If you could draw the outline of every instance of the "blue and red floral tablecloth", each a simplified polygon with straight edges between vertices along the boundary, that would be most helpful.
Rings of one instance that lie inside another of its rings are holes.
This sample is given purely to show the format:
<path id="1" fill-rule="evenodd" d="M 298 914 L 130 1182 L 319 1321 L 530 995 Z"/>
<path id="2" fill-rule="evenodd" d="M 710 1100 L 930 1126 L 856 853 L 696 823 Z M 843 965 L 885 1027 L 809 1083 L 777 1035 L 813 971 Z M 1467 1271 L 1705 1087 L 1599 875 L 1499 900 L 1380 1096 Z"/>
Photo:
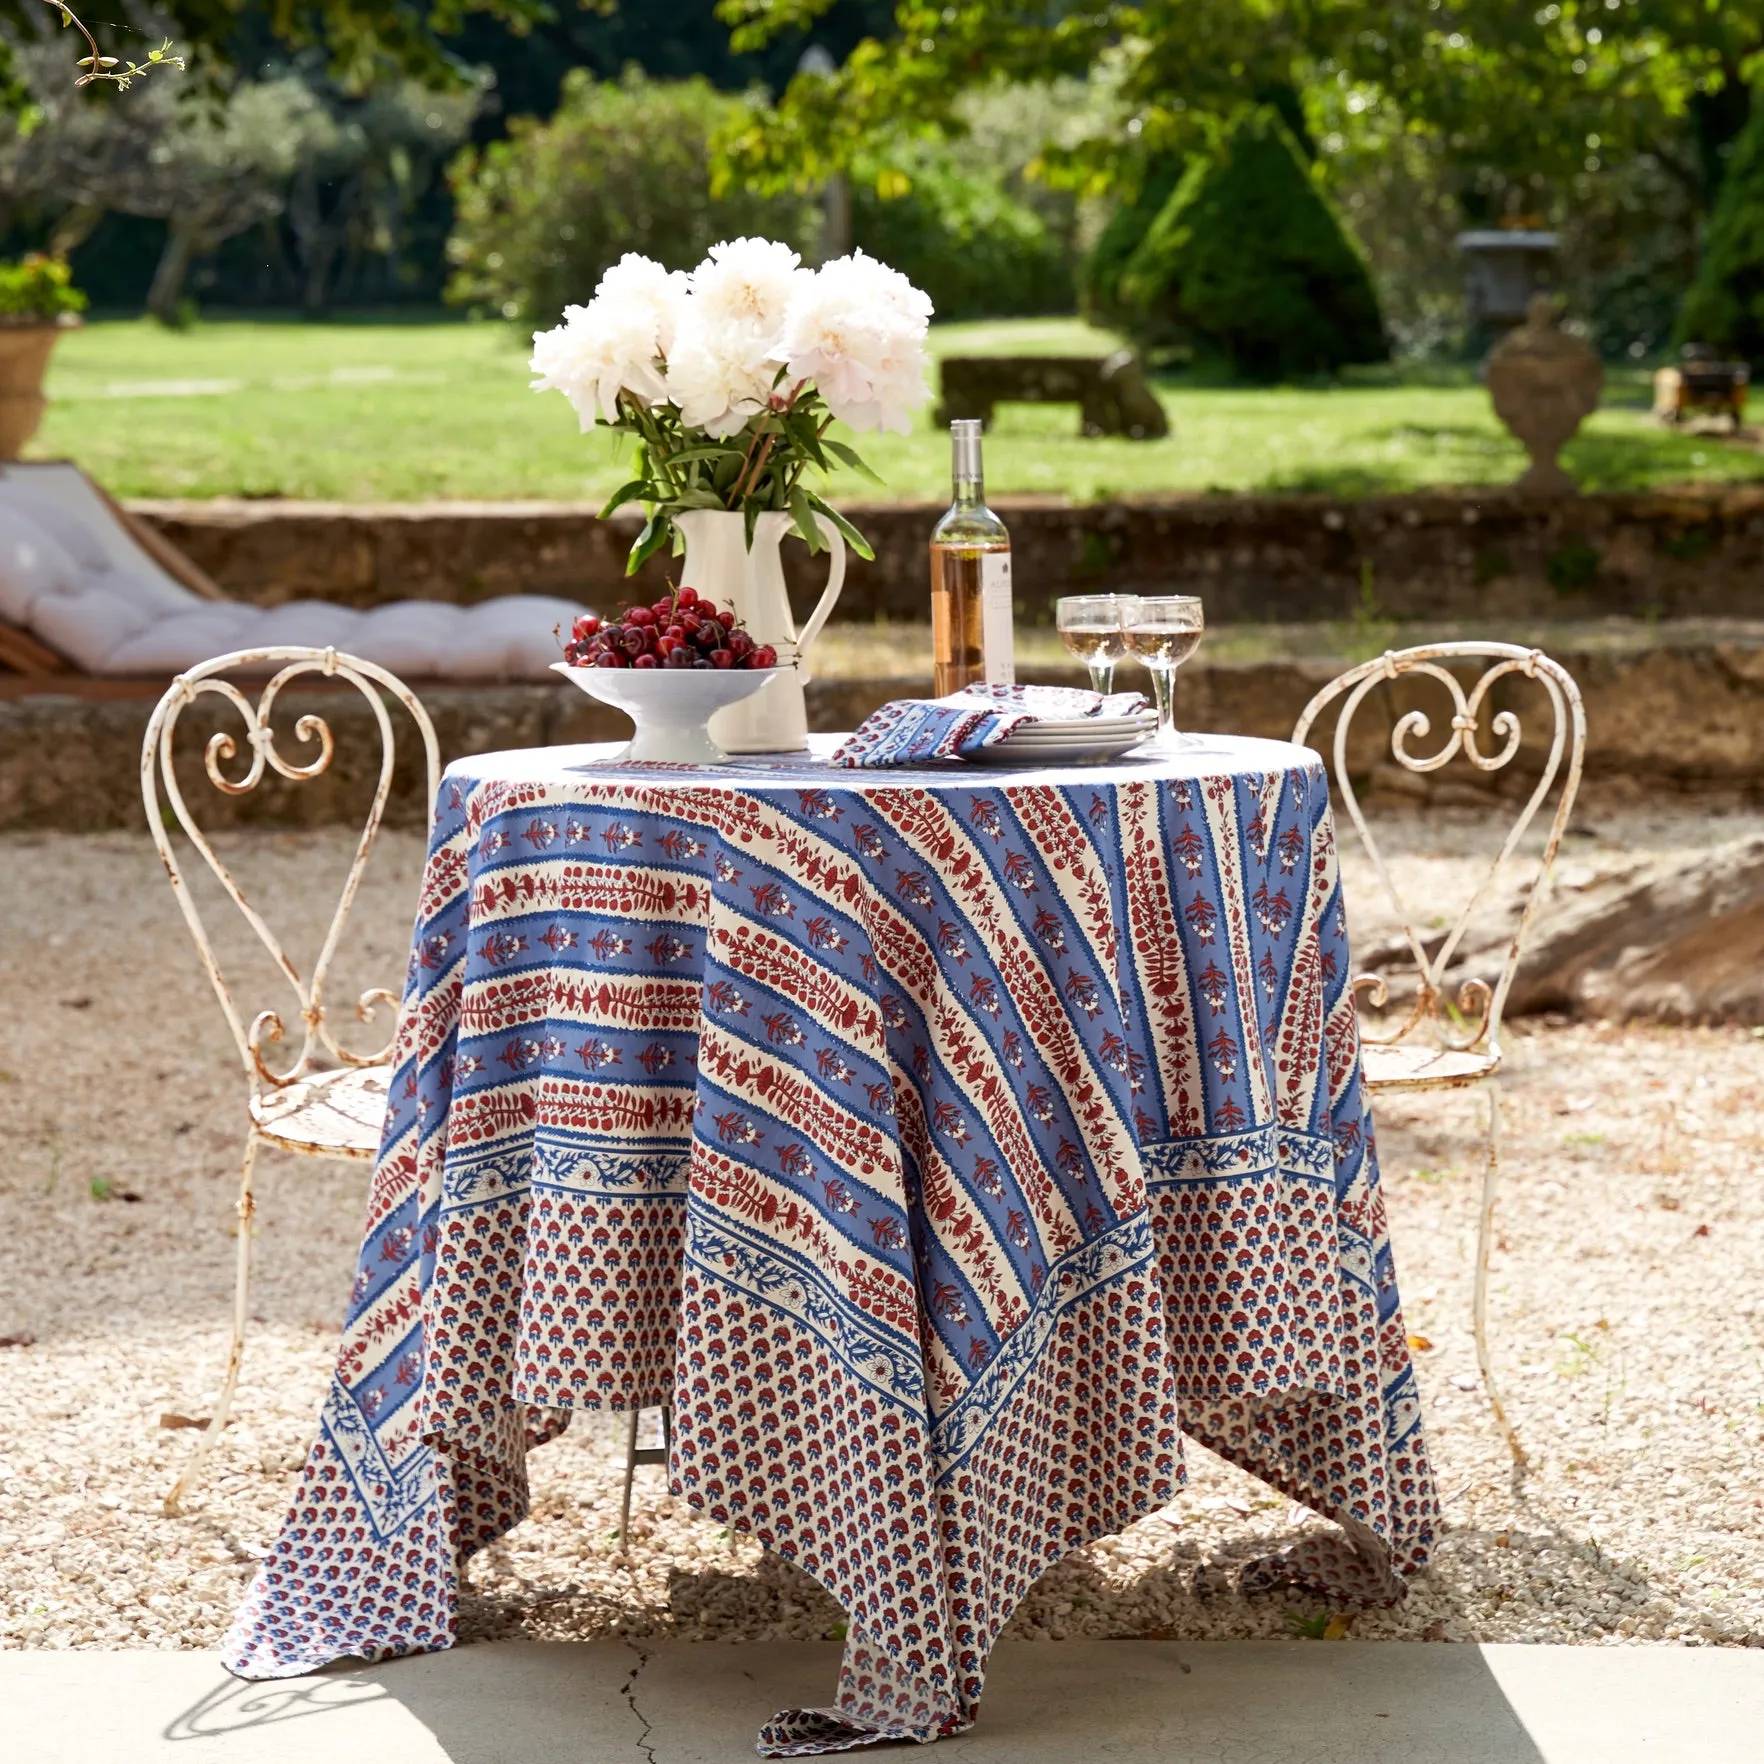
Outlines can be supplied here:
<path id="1" fill-rule="evenodd" d="M 798 759 L 698 773 L 611 764 L 609 748 L 533 750 L 466 759 L 443 778 L 420 906 L 388 1116 L 338 1369 L 294 1506 L 227 1639 L 227 1665 L 249 1678 L 451 1645 L 462 1561 L 526 1514 L 526 1454 L 585 1408 L 673 1403 L 673 1493 L 799 1564 L 841 1601 L 850 1626 L 836 1708 L 783 1712 L 760 1735 L 770 1756 L 954 1734 L 973 1721 L 989 1649 L 1024 1591 L 1055 1559 L 1168 1503 L 1181 1481 L 1183 1432 L 1339 1524 L 1249 1568 L 1245 1583 L 1389 1603 L 1427 1558 L 1437 1520 L 1362 1088 L 1326 779 L 1314 754 L 1236 738 L 1168 760 L 1060 772 L 848 771 Z"/>

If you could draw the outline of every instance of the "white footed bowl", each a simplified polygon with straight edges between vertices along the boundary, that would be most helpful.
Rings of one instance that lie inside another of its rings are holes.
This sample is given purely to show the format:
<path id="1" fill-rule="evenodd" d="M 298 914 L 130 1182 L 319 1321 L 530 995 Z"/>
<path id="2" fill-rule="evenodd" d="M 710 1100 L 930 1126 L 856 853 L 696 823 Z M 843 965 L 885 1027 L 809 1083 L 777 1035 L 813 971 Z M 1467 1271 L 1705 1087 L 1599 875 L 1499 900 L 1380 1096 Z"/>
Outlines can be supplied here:
<path id="1" fill-rule="evenodd" d="M 628 760 L 714 766 L 728 764 L 730 756 L 708 735 L 708 720 L 717 712 L 752 695 L 789 668 L 753 669 L 644 669 L 587 667 L 558 662 L 551 666 L 590 696 L 624 710 L 636 724 L 634 738 L 620 757 Z"/>

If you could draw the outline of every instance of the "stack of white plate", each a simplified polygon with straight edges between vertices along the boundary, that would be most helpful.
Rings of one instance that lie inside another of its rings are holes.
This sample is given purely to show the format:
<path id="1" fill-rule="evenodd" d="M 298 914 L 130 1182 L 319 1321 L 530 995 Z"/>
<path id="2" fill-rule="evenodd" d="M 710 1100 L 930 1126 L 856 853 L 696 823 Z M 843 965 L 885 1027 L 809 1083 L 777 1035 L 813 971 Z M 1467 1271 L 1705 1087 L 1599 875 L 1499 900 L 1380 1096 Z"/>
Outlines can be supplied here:
<path id="1" fill-rule="evenodd" d="M 1118 757 L 1156 734 L 1156 711 L 1150 708 L 1124 717 L 1048 719 L 1020 727 L 1011 734 L 969 756 L 975 763 L 995 765 L 1064 765 L 1101 763 Z"/>

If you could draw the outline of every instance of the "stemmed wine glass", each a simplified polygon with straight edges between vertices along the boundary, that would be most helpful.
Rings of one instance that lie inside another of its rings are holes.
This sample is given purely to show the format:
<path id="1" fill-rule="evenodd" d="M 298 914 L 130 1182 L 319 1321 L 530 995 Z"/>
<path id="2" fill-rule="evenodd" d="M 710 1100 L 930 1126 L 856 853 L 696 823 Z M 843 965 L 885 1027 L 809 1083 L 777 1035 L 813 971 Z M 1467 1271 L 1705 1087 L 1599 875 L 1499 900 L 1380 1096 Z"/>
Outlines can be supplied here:
<path id="1" fill-rule="evenodd" d="M 1175 671 L 1198 650 L 1205 630 L 1202 600 L 1193 596 L 1127 598 L 1121 616 L 1129 650 L 1152 674 L 1158 713 L 1158 733 L 1145 747 L 1171 753 L 1197 744 L 1193 738 L 1179 734 L 1174 726 L 1173 689 Z"/>
<path id="2" fill-rule="evenodd" d="M 1122 616 L 1123 605 L 1130 597 L 1107 594 L 1063 597 L 1056 602 L 1056 624 L 1065 647 L 1086 664 L 1094 690 L 1105 696 L 1112 691 L 1115 665 L 1126 659 L 1129 652 Z"/>

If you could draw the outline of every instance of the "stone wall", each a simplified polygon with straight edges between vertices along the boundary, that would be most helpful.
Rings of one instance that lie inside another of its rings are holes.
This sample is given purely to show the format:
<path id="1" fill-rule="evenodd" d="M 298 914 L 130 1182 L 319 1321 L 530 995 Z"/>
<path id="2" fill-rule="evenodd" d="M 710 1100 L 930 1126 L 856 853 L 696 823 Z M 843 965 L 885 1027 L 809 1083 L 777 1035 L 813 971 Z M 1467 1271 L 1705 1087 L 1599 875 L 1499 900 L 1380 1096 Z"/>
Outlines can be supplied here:
<path id="1" fill-rule="evenodd" d="M 1677 640 L 1628 651 L 1560 646 L 1554 651 L 1579 681 L 1587 704 L 1589 780 L 1626 780 L 1636 788 L 1764 790 L 1764 648 Z M 137 761 L 152 699 L 37 694 L 0 699 L 0 828 L 138 828 L 142 824 Z M 271 778 L 261 791 L 237 800 L 219 795 L 202 778 L 200 756 L 221 715 L 211 699 L 186 712 L 180 732 L 184 788 L 206 825 L 242 820 L 295 824 L 357 819 L 364 812 L 378 761 L 377 739 L 367 708 L 353 690 L 322 690 L 285 698 L 277 726 L 290 729 L 297 714 L 310 709 L 332 720 L 338 754 L 332 771 L 305 786 Z M 505 748 L 622 738 L 630 727 L 622 715 L 565 686 L 435 689 L 422 692 L 446 759 Z M 1308 659 L 1193 664 L 1182 673 L 1178 709 L 1186 727 L 1286 738 L 1312 695 L 1341 669 L 1342 662 Z M 1397 770 L 1388 759 L 1390 730 L 1406 710 L 1423 709 L 1434 723 L 1411 744 L 1416 753 L 1432 752 L 1449 730 L 1449 708 L 1440 689 L 1407 681 L 1375 690 L 1356 721 L 1348 767 L 1375 788 L 1426 797 L 1436 784 Z M 889 698 L 928 693 L 928 679 L 903 677 L 815 680 L 807 687 L 812 728 L 847 730 Z M 1512 708 L 1521 718 L 1525 748 L 1496 786 L 1511 790 L 1534 774 L 1547 733 L 1539 687 L 1511 679 L 1498 689 L 1494 708 Z M 391 818 L 417 818 L 419 766 L 414 729 L 399 730 L 404 753 Z M 1437 781 L 1444 800 L 1464 800 L 1477 776 L 1459 760 Z M 1034 670 L 1026 677 L 1073 684 L 1072 670 Z"/>
<path id="2" fill-rule="evenodd" d="M 1336 619 L 1374 611 L 1396 620 L 1566 618 L 1613 613 L 1669 618 L 1758 616 L 1764 609 L 1764 488 L 1536 499 L 1508 491 L 1444 492 L 1358 499 L 1217 495 L 1073 506 L 1051 501 L 1000 499 L 1012 535 L 1020 617 L 1044 621 L 1057 594 L 1083 591 L 1202 592 L 1211 622 Z M 625 599 L 624 559 L 636 518 L 598 522 L 589 506 L 539 503 L 368 505 L 214 501 L 133 505 L 231 593 L 269 605 L 309 597 L 363 607 L 404 596 L 465 603 L 517 591 L 552 593 L 605 607 Z M 840 618 L 924 618 L 928 596 L 924 544 L 940 509 L 929 504 L 849 504 L 846 511 L 876 547 L 875 563 L 853 559 Z M 827 567 L 793 542 L 785 547 L 800 607 Z M 643 583 L 659 591 L 666 558 L 647 565 Z"/>

